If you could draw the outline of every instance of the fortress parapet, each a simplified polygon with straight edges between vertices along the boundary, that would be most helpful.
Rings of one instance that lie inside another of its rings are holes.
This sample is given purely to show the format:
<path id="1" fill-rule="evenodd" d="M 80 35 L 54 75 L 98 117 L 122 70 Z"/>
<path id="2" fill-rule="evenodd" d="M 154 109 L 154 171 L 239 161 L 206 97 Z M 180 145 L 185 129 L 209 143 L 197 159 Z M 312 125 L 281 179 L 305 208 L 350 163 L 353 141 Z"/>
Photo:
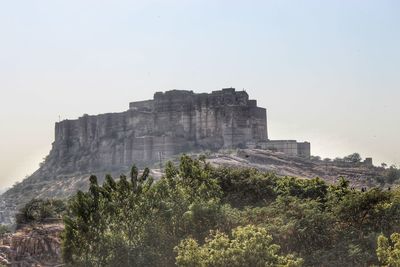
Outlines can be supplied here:
<path id="1" fill-rule="evenodd" d="M 295 140 L 268 140 L 266 141 L 260 142 L 259 141 L 258 146 L 263 149 L 268 150 L 279 152 L 292 156 L 296 156 L 308 158 L 310 157 L 310 154 L 311 146 L 309 142 L 298 142 Z"/>
<path id="2" fill-rule="evenodd" d="M 143 111 L 152 112 L 154 109 L 154 100 L 147 100 L 143 101 L 131 102 L 129 105 L 130 110 L 134 110 Z"/>
<path id="3" fill-rule="evenodd" d="M 218 91 L 214 91 L 210 94 L 204 93 L 197 94 L 192 91 L 182 90 L 172 90 L 164 92 L 155 92 L 153 100 L 139 101 L 130 103 L 130 109 L 135 110 L 141 110 L 164 111 L 172 109 L 181 110 L 194 108 L 195 109 L 204 106 L 211 107 L 242 106 L 257 107 L 257 100 L 250 100 L 246 91 L 237 91 L 233 88 L 226 88 Z"/>

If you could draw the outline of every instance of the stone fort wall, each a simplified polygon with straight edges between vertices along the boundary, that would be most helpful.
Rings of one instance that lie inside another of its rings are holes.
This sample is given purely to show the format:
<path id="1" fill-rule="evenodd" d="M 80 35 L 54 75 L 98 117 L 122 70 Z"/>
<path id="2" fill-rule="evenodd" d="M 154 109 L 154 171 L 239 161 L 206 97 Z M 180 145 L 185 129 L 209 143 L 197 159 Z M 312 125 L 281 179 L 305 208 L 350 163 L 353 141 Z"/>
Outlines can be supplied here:
<path id="1" fill-rule="evenodd" d="M 65 120 L 55 124 L 55 141 L 49 157 L 56 162 L 62 162 L 64 170 L 96 170 L 100 168 L 110 168 L 114 166 L 128 166 L 134 163 L 139 165 L 169 157 L 180 153 L 202 149 L 217 150 L 222 148 L 245 147 L 249 143 L 257 143 L 268 139 L 266 109 L 257 106 L 257 101 L 249 99 L 248 94 L 244 91 L 237 91 L 231 87 L 210 93 L 195 94 L 191 91 L 177 90 L 155 93 L 154 98 L 150 100 L 129 103 L 129 110 L 119 113 L 112 113 L 93 116 L 85 115 L 75 120 Z"/>

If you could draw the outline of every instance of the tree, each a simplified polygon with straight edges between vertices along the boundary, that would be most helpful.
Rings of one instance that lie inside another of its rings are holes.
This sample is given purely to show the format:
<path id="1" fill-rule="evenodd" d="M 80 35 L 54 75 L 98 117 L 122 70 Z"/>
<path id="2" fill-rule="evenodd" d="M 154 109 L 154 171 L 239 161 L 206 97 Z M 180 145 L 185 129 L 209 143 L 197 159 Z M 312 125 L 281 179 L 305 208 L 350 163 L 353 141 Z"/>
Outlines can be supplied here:
<path id="1" fill-rule="evenodd" d="M 379 235 L 377 242 L 377 251 L 376 249 L 377 256 L 380 262 L 383 266 L 388 266 L 399 267 L 400 265 L 400 234 L 398 233 L 393 233 L 390 237 L 390 239 L 389 239 L 383 235 Z"/>
<path id="2" fill-rule="evenodd" d="M 221 190 L 216 180 L 210 177 L 211 169 L 207 163 L 184 156 L 177 168 L 171 163 L 166 164 L 166 175 L 154 185 L 147 167 L 140 176 L 136 167 L 132 167 L 128 178 L 122 175 L 117 183 L 110 175 L 106 176 L 105 182 L 102 186 L 97 184 L 96 176 L 91 176 L 89 192 L 79 192 L 70 200 L 68 213 L 65 219 L 65 230 L 63 234 L 63 255 L 65 263 L 76 266 L 172 266 L 175 261 L 175 255 L 172 249 L 183 239 L 190 235 L 203 240 L 211 229 L 222 227 L 220 223 L 225 221 L 222 216 L 220 200 Z"/>
<path id="3" fill-rule="evenodd" d="M 321 161 L 321 157 L 319 156 L 310 156 L 310 160 L 315 161 Z"/>
<path id="4" fill-rule="evenodd" d="M 66 205 L 65 205 L 64 201 L 56 199 L 32 199 L 20 209 L 16 215 L 16 221 L 17 225 L 29 224 L 42 222 L 47 219 L 61 219 L 66 209 Z"/>
<path id="5" fill-rule="evenodd" d="M 337 163 L 341 163 L 344 162 L 344 159 L 340 158 L 341 157 L 337 157 L 333 159 L 333 162 Z"/>
<path id="6" fill-rule="evenodd" d="M 11 232 L 11 229 L 8 227 L 10 226 L 4 225 L 1 224 L 0 227 L 0 237 L 3 235 Z"/>
<path id="7" fill-rule="evenodd" d="M 357 163 L 361 162 L 362 159 L 359 153 L 355 153 L 351 154 L 343 158 L 344 161 L 346 162 L 353 163 Z"/>
<path id="8" fill-rule="evenodd" d="M 397 167 L 392 165 L 390 168 L 386 169 L 385 174 L 386 182 L 391 184 L 392 183 L 400 179 L 400 170 L 396 168 Z"/>
<path id="9" fill-rule="evenodd" d="M 304 199 L 306 198 L 313 199 L 325 199 L 327 192 L 328 187 L 326 183 L 322 180 L 318 178 L 312 179 L 297 179 L 293 177 L 285 177 L 278 180 L 276 186 L 276 190 L 279 195 L 293 196 Z"/>
<path id="10" fill-rule="evenodd" d="M 184 240 L 174 249 L 177 253 L 176 262 L 178 266 L 265 266 L 301 266 L 303 262 L 302 258 L 297 258 L 292 255 L 279 255 L 280 246 L 272 243 L 272 236 L 263 228 L 249 225 L 242 227 L 238 227 L 232 230 L 231 237 L 218 231 L 213 233 L 205 240 L 205 244 L 201 246 L 194 239 L 190 238 Z"/>

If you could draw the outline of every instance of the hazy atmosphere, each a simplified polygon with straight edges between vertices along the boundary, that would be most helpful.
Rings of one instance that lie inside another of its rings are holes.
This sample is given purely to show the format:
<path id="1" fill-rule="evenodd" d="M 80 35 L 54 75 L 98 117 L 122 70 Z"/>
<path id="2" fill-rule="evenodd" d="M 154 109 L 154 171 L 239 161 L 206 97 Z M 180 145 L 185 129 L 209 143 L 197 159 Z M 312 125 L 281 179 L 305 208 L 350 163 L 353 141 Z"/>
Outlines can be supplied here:
<path id="1" fill-rule="evenodd" d="M 60 119 L 75 119 L 85 113 L 95 114 L 127 110 L 130 101 L 150 99 L 156 91 L 165 91 L 171 89 L 188 89 L 198 92 L 208 92 L 226 87 L 246 90 L 251 97 L 258 100 L 258 105 L 268 109 L 269 135 L 271 139 L 295 139 L 312 142 L 312 155 L 332 158 L 358 152 L 364 157 L 374 157 L 374 164 L 400 164 L 400 104 L 400 30 L 400 1 L 385 1 L 1 1 L 0 6 L 0 87 L 2 95 L 0 109 L 0 188 L 10 186 L 34 171 L 50 150 L 54 137 L 54 123 Z"/>

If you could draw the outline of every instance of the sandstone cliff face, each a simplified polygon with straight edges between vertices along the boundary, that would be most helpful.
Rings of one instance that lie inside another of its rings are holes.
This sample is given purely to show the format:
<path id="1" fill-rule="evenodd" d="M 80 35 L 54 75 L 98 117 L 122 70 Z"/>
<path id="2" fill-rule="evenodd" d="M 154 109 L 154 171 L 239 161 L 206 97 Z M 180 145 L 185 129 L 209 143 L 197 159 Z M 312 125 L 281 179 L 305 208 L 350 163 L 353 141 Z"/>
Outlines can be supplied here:
<path id="1" fill-rule="evenodd" d="M 64 227 L 60 224 L 50 224 L 48 225 L 42 225 L 34 227 L 30 226 L 19 230 L 15 233 L 4 237 L 0 239 L 0 264 L 16 267 L 35 266 L 56 266 L 61 264 L 61 247 L 60 234 Z"/>

